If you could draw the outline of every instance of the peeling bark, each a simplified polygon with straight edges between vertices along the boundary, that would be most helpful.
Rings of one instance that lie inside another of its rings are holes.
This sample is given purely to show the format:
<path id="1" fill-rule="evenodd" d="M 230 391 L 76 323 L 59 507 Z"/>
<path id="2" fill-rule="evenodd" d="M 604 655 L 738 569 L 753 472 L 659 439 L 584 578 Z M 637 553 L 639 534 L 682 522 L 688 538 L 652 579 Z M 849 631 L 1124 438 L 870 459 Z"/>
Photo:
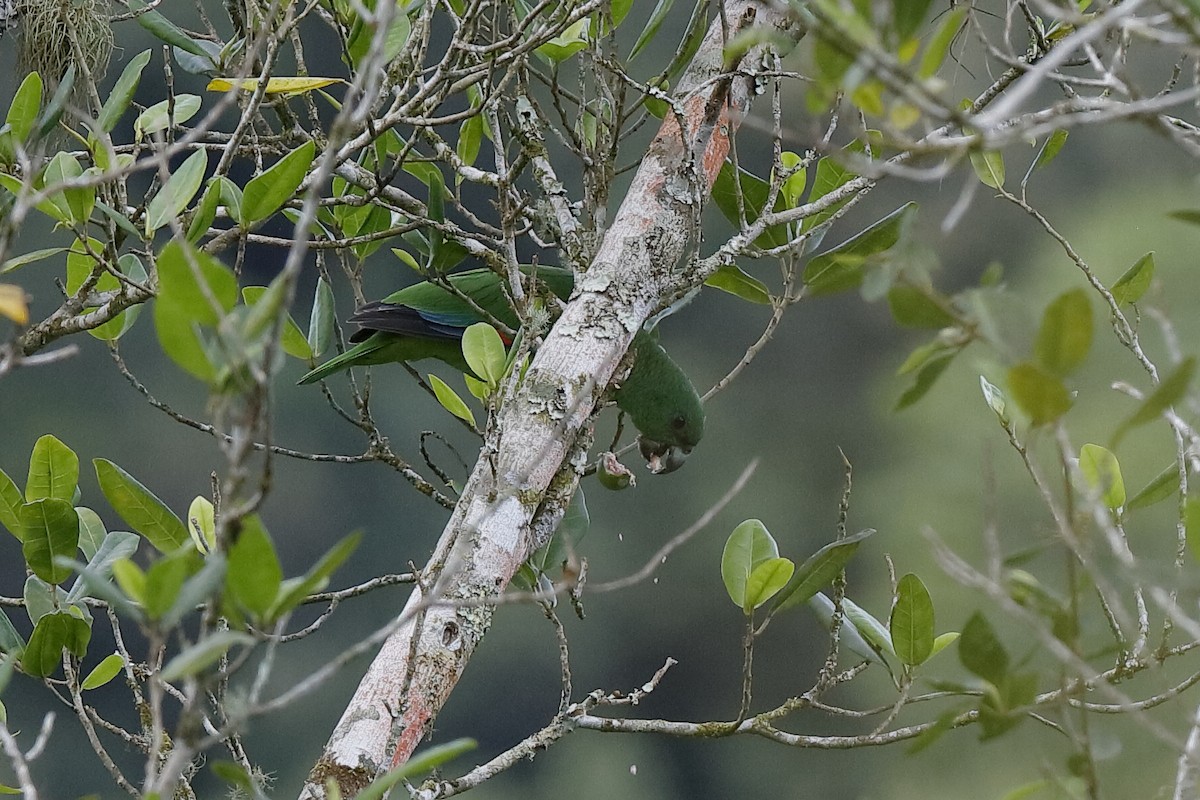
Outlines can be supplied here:
<path id="1" fill-rule="evenodd" d="M 676 266 L 698 229 L 700 212 L 729 149 L 729 138 L 757 93 L 755 75 L 765 53 L 763 44 L 750 48 L 731 72 L 724 69 L 724 39 L 756 25 L 785 30 L 793 41 L 801 35 L 780 9 L 760 3 L 741 0 L 724 4 L 724 19 L 713 24 L 675 93 L 683 98 L 659 129 L 588 271 L 577 279 L 575 294 L 537 353 L 516 395 L 499 412 L 496 431 L 470 478 L 424 573 L 426 580 L 408 599 L 405 623 L 385 643 L 345 711 L 300 797 L 307 799 L 325 798 L 324 779 L 334 777 L 349 798 L 383 771 L 407 760 L 429 729 L 490 624 L 492 608 L 487 601 L 501 593 L 516 570 L 551 534 L 573 493 L 589 442 L 587 422 L 634 336 L 646 319 L 682 288 Z"/>

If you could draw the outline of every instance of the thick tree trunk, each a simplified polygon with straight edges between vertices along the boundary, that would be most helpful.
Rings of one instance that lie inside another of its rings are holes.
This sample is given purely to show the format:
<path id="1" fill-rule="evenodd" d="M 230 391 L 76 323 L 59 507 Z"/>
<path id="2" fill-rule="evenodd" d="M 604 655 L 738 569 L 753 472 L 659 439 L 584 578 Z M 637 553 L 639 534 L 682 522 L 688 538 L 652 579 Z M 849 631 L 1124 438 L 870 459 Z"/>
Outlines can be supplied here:
<path id="1" fill-rule="evenodd" d="M 494 448 L 478 461 L 424 574 L 428 583 L 412 593 L 405 609 L 406 621 L 384 644 L 338 724 L 300 797 L 307 799 L 325 798 L 325 780 L 335 778 L 345 798 L 353 797 L 383 771 L 407 760 L 429 729 L 488 627 L 493 609 L 486 602 L 499 594 L 522 563 L 553 531 L 578 481 L 576 463 L 586 452 L 578 438 L 633 337 L 648 317 L 681 287 L 675 267 L 697 231 L 701 209 L 729 149 L 729 137 L 751 103 L 765 48 L 751 47 L 731 73 L 724 70 L 724 41 L 751 27 L 768 26 L 800 38 L 783 11 L 761 2 L 725 2 L 724 19 L 715 21 L 677 89 L 682 120 L 668 113 L 587 273 L 578 280 L 575 294 L 537 353 L 516 395 L 500 410 Z"/>

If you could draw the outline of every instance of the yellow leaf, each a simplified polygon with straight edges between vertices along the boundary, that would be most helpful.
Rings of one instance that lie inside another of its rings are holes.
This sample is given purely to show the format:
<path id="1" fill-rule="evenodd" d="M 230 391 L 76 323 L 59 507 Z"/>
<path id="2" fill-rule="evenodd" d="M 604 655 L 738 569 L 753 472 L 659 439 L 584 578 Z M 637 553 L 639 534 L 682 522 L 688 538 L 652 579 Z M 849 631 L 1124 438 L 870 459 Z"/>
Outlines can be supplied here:
<path id="1" fill-rule="evenodd" d="M 21 287 L 10 284 L 0 284 L 0 314 L 21 325 L 28 324 L 29 316 L 25 292 Z"/>
<path id="2" fill-rule="evenodd" d="M 322 88 L 343 81 L 337 78 L 299 77 L 275 77 L 267 79 L 265 93 L 270 94 L 296 94 Z M 248 91 L 254 91 L 262 80 L 258 78 L 232 79 L 224 78 L 213 78 L 207 86 L 207 90 L 212 91 L 228 92 L 234 89 L 242 89 Z"/>

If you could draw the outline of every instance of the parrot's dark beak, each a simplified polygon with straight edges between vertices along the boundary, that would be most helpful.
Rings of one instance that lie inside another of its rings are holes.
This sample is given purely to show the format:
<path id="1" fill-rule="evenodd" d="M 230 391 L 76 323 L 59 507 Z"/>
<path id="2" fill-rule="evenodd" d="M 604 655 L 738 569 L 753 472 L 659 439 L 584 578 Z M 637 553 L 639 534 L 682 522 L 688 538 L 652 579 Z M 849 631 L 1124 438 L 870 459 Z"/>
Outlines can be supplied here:
<path id="1" fill-rule="evenodd" d="M 639 450 L 647 462 L 647 467 L 653 474 L 664 474 L 675 471 L 684 464 L 692 448 L 658 442 L 641 435 L 638 439 Z"/>

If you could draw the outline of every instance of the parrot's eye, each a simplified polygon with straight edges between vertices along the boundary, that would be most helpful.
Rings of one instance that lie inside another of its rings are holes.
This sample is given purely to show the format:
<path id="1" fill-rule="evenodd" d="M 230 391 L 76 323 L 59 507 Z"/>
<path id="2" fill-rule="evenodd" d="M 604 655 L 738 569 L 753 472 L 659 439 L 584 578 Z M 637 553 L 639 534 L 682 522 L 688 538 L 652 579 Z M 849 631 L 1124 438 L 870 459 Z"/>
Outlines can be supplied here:
<path id="1" fill-rule="evenodd" d="M 671 419 L 671 427 L 676 430 L 681 430 L 686 427 L 687 421 L 683 415 L 677 415 Z"/>

